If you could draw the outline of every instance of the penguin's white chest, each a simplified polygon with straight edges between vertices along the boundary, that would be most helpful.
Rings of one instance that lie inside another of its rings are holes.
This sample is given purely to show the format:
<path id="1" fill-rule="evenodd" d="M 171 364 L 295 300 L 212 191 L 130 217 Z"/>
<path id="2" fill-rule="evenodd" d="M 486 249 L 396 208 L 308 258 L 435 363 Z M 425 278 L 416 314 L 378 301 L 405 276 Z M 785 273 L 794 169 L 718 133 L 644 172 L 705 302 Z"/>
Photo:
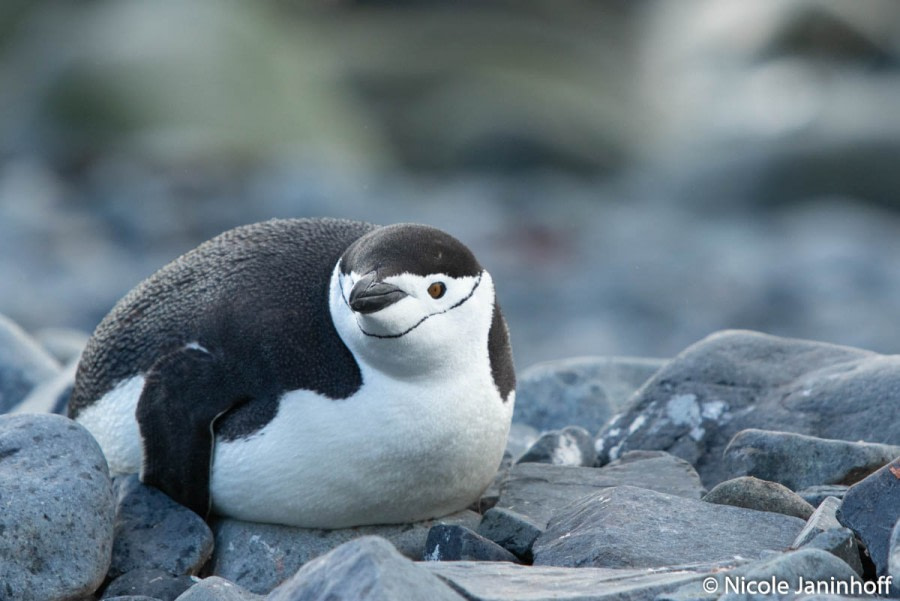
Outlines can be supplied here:
<path id="1" fill-rule="evenodd" d="M 298 526 L 332 528 L 378 523 L 401 523 L 437 517 L 463 508 L 476 500 L 495 475 L 505 447 L 515 395 L 503 403 L 488 373 L 461 374 L 449 382 L 401 381 L 377 375 L 370 376 L 358 393 L 346 399 L 332 400 L 302 389 L 284 394 L 274 420 L 249 438 L 217 442 L 210 486 L 214 511 L 244 520 L 285 523 Z"/>

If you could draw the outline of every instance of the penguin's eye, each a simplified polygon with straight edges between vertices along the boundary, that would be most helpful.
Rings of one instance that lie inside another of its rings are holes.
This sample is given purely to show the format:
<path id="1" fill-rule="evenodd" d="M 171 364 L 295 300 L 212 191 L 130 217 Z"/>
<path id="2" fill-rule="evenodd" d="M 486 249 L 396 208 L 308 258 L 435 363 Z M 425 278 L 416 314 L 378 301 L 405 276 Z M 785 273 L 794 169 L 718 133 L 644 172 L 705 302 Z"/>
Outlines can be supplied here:
<path id="1" fill-rule="evenodd" d="M 433 298 L 438 299 L 444 295 L 446 291 L 446 285 L 442 282 L 435 282 L 430 284 L 427 290 L 429 295 Z"/>

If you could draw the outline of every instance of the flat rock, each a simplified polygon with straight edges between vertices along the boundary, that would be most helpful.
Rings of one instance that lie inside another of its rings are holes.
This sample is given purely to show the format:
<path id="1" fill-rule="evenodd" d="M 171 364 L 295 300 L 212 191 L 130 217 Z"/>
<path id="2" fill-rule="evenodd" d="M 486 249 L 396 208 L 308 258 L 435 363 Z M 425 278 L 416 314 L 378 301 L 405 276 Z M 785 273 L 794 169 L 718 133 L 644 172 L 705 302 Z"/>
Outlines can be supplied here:
<path id="1" fill-rule="evenodd" d="M 627 601 L 653 600 L 656 596 L 702 578 L 706 567 L 686 567 L 646 569 L 573 568 L 542 566 L 525 566 L 503 563 L 488 564 L 476 562 L 427 562 L 422 565 L 432 573 L 449 583 L 471 601 Z"/>
<path id="2" fill-rule="evenodd" d="M 533 549 L 534 564 L 576 567 L 642 568 L 727 560 L 736 557 L 753 557 L 765 550 L 781 550 L 788 547 L 805 524 L 802 520 L 780 514 L 714 504 L 629 486 L 620 486 L 594 493 L 575 502 L 556 516 L 535 542 Z"/>
<path id="3" fill-rule="evenodd" d="M 834 497 L 828 497 L 820 504 L 808 519 L 806 524 L 791 546 L 796 549 L 805 544 L 821 532 L 828 530 L 842 528 L 842 524 L 837 520 L 836 513 L 842 501 Z"/>
<path id="4" fill-rule="evenodd" d="M 866 547 L 869 555 L 876 566 L 877 575 L 885 577 L 888 573 L 888 558 L 891 533 L 900 516 L 900 459 L 897 459 L 851 487 L 847 492 L 837 512 L 837 517 L 841 524 L 853 530 Z"/>
<path id="5" fill-rule="evenodd" d="M 189 576 L 176 576 L 157 569 L 136 569 L 121 575 L 110 582 L 99 599 L 103 601 L 120 596 L 145 596 L 164 601 L 174 601 L 195 583 Z"/>
<path id="6" fill-rule="evenodd" d="M 442 581 L 398 552 L 388 541 L 376 536 L 365 536 L 346 543 L 304 565 L 292 578 L 280 586 L 267 597 L 267 601 L 313 601 L 324 599 L 331 601 L 394 601 L 400 599 L 419 599 L 431 601 L 463 601 L 461 597 Z"/>
<path id="7" fill-rule="evenodd" d="M 546 463 L 556 465 L 562 465 L 584 467 L 593 467 L 596 462 L 596 453 L 593 435 L 583 428 L 576 426 L 570 426 L 561 430 L 547 432 L 531 445 L 517 461 L 517 463 Z"/>
<path id="8" fill-rule="evenodd" d="M 142 484 L 136 474 L 117 478 L 118 497 L 112 558 L 109 574 L 110 579 L 135 569 L 159 569 L 174 575 L 197 574 L 212 554 L 213 546 L 213 534 L 203 519 L 193 512 L 174 501 L 164 493 L 155 488 Z"/>
<path id="9" fill-rule="evenodd" d="M 517 378 L 516 405 L 512 421 L 528 424 L 539 431 L 557 430 L 570 425 L 577 425 L 596 433 L 632 394 L 664 364 L 665 360 L 621 357 L 582 357 L 539 363 L 524 370 Z"/>
<path id="10" fill-rule="evenodd" d="M 806 520 L 814 513 L 815 508 L 785 486 L 753 477 L 739 477 L 721 483 L 715 486 L 702 500 L 706 502 L 784 514 Z"/>
<path id="11" fill-rule="evenodd" d="M 518 559 L 514 554 L 492 541 L 463 526 L 438 524 L 430 529 L 422 559 L 426 561 L 461 561 L 466 560 L 479 561 L 506 562 L 519 563 Z"/>
<path id="12" fill-rule="evenodd" d="M 0 414 L 8 412 L 21 402 L 35 386 L 54 377 L 61 369 L 60 363 L 29 335 L 10 319 L 0 313 Z"/>
<path id="13" fill-rule="evenodd" d="M 223 578 L 213 576 L 203 579 L 193 585 L 178 597 L 175 601 L 262 601 L 264 596 L 254 594 Z"/>
<path id="14" fill-rule="evenodd" d="M 102 584 L 110 563 L 115 505 L 106 461 L 97 443 L 83 427 L 65 417 L 54 415 L 0 415 L 0 563 L 0 597 L 21 601 L 72 598 L 92 593 Z"/>
<path id="15" fill-rule="evenodd" d="M 749 429 L 736 433 L 724 451 L 725 465 L 732 476 L 747 475 L 783 484 L 792 490 L 798 490 L 817 485 L 850 485 L 860 480 L 900 456 L 900 446 L 820 438 L 794 433 Z"/>
<path id="16" fill-rule="evenodd" d="M 611 420 L 597 438 L 601 463 L 632 449 L 655 449 L 669 451 L 693 464 L 708 487 L 732 477 L 722 460 L 724 448 L 736 433 L 749 428 L 788 431 L 825 438 L 851 440 L 900 441 L 900 356 L 888 356 L 853 348 L 808 341 L 782 338 L 746 331 L 722 331 L 693 344 L 657 372 L 634 396 L 623 413 Z M 853 399 L 854 411 L 847 411 L 847 399 Z"/>
<path id="17" fill-rule="evenodd" d="M 523 560 L 530 562 L 533 543 L 545 528 L 525 516 L 509 509 L 494 507 L 485 513 L 477 531 L 481 535 L 506 549 Z"/>
<path id="18" fill-rule="evenodd" d="M 528 517 L 541 527 L 545 526 L 557 512 L 575 500 L 609 487 L 630 485 L 700 500 L 705 491 L 695 470 L 685 461 L 666 453 L 638 451 L 602 468 L 587 468 L 525 463 L 514 465 L 502 487 L 497 507 L 510 509 Z"/>
<path id="19" fill-rule="evenodd" d="M 334 530 L 308 529 L 268 524 L 253 523 L 230 519 L 216 519 L 212 525 L 215 538 L 215 549 L 209 567 L 210 573 L 227 579 L 254 593 L 267 593 L 292 575 L 306 563 L 353 539 L 368 535 L 380 536 L 390 541 L 397 550 L 408 558 L 418 560 L 423 556 L 427 535 L 432 526 L 439 524 L 459 524 L 475 530 L 482 516 L 472 511 L 463 511 L 443 518 L 410 524 L 381 526 L 369 526 Z"/>

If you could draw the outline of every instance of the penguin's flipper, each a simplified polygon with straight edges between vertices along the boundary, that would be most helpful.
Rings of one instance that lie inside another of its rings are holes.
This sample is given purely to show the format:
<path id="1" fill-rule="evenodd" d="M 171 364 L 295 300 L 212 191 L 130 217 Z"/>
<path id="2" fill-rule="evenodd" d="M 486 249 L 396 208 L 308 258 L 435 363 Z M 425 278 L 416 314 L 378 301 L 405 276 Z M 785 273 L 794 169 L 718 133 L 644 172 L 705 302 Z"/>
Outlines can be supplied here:
<path id="1" fill-rule="evenodd" d="M 185 347 L 158 360 L 146 377 L 146 382 L 137 406 L 136 415 L 143 441 L 144 461 L 140 477 L 144 483 L 157 487 L 176 501 L 206 518 L 211 508 L 209 488 L 211 464 L 215 437 L 213 427 L 217 418 L 245 400 L 229 391 L 227 371 L 219 358 L 199 347 Z"/>

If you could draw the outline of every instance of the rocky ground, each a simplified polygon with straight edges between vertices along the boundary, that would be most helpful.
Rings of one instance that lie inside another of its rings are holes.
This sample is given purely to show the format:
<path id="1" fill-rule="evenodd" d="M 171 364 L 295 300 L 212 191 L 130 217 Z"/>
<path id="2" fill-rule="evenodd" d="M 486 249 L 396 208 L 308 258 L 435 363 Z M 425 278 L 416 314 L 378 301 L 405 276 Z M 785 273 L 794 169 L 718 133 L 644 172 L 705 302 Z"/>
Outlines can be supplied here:
<path id="1" fill-rule="evenodd" d="M 609 600 L 693 600 L 813 597 L 836 592 L 845 597 L 900 596 L 891 579 L 900 581 L 900 445 L 900 371 L 899 358 L 853 348 L 742 331 L 723 331 L 699 341 L 670 360 L 596 357 L 543 363 L 521 373 L 509 453 L 494 484 L 472 508 L 438 520 L 401 526 L 373 526 L 329 532 L 214 518 L 208 523 L 133 476 L 111 479 L 99 447 L 86 431 L 60 414 L 84 336 L 70 331 L 45 332 L 38 341 L 7 319 L 0 322 L 0 476 L 0 598 L 13 600 L 225 601 L 326 599 Z"/>

